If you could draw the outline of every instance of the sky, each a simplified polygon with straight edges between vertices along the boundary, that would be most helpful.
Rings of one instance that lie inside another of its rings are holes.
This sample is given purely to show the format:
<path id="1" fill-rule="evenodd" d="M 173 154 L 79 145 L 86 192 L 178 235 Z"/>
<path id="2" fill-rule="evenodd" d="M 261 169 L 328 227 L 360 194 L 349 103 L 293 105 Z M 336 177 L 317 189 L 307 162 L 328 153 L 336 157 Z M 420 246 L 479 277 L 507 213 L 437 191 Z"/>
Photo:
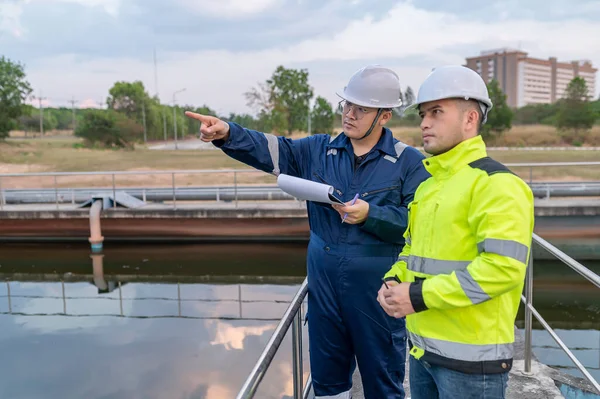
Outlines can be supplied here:
<path id="1" fill-rule="evenodd" d="M 597 22 L 600 18 L 600 0 L 526 0 L 477 1 L 473 0 L 408 0 L 161 0 L 0 0 L 0 54 L 24 64 L 28 78 L 36 93 L 49 106 L 68 105 L 72 99 L 78 107 L 92 107 L 104 100 L 114 82 L 141 80 L 151 95 L 158 94 L 163 103 L 172 103 L 175 91 L 177 104 L 208 105 L 222 115 L 254 112 L 246 103 L 244 93 L 269 78 L 277 66 L 309 70 L 309 82 L 316 94 L 334 103 L 339 100 L 335 92 L 341 90 L 355 71 L 368 64 L 380 64 L 391 68 L 399 75 L 402 87 L 411 86 L 415 92 L 433 67 L 448 64 L 465 64 L 465 57 L 476 56 L 483 50 L 506 47 L 519 48 L 533 57 L 545 59 L 554 55 L 561 61 L 590 59 L 596 68 L 600 65 L 600 39 Z M 600 84 L 596 84 L 596 94 L 600 93 Z M 156 74 L 154 66 L 155 51 L 157 63 Z"/>

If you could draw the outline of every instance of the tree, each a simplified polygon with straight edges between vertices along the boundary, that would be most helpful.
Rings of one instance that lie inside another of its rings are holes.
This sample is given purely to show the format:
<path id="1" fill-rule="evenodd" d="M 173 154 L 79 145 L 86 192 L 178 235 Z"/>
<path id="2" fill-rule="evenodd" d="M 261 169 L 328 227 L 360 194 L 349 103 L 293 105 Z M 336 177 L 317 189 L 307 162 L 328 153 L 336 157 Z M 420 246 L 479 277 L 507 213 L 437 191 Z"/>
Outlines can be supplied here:
<path id="1" fill-rule="evenodd" d="M 279 66 L 274 72 L 271 78 L 245 94 L 249 106 L 255 108 L 259 114 L 259 119 L 267 125 L 271 125 L 277 131 L 286 131 L 290 136 L 292 131 L 303 129 L 306 125 L 309 109 L 309 102 L 313 95 L 313 91 L 308 82 L 308 71 L 304 69 L 289 69 Z"/>
<path id="2" fill-rule="evenodd" d="M 121 114 L 113 110 L 88 110 L 84 115 L 82 121 L 78 125 L 75 131 L 75 135 L 84 139 L 88 146 L 93 146 L 97 144 L 107 148 L 133 148 L 132 143 L 143 133 L 143 128 L 137 123 Z"/>
<path id="3" fill-rule="evenodd" d="M 254 109 L 258 114 L 258 120 L 259 130 L 270 131 L 280 133 L 288 131 L 288 122 L 283 105 L 275 99 L 274 87 L 267 82 L 263 83 L 259 83 L 258 88 L 252 88 L 244 94 L 247 100 L 247 105 Z"/>
<path id="4" fill-rule="evenodd" d="M 407 88 L 404 94 L 403 99 L 403 107 L 407 107 L 411 105 L 415 102 L 415 96 L 413 91 L 411 87 L 407 85 Z"/>
<path id="5" fill-rule="evenodd" d="M 26 79 L 26 75 L 22 64 L 13 62 L 1 55 L 0 60 L 0 140 L 8 137 L 10 131 L 16 127 L 18 122 L 18 118 L 24 113 L 24 102 L 32 91 L 30 84 Z"/>
<path id="6" fill-rule="evenodd" d="M 515 110 L 515 113 L 513 121 L 516 124 L 523 124 L 527 125 L 536 124 L 555 125 L 555 118 L 558 111 L 559 102 L 555 103 L 549 104 L 529 104 Z"/>
<path id="7" fill-rule="evenodd" d="M 557 126 L 563 134 L 563 138 L 570 144 L 579 145 L 583 144 L 590 130 L 598 116 L 589 100 L 588 88 L 584 79 L 580 77 L 576 77 L 568 84 L 566 92 L 566 97 L 561 102 L 557 118 Z"/>
<path id="8" fill-rule="evenodd" d="M 143 127 L 144 121 L 147 129 L 147 137 L 156 139 L 164 137 L 164 127 L 165 121 L 169 136 L 172 137 L 173 123 L 173 111 L 172 107 L 165 107 L 160 104 L 158 98 L 151 98 L 146 91 L 142 81 L 127 82 L 120 81 L 115 83 L 109 91 L 110 95 L 107 100 L 107 104 L 109 108 L 125 116 Z M 184 117 L 181 114 L 177 119 L 179 134 L 182 138 L 183 127 L 186 122 Z"/>
<path id="9" fill-rule="evenodd" d="M 141 81 L 136 81 L 132 83 L 128 82 L 116 82 L 109 91 L 110 96 L 107 101 L 109 108 L 119 112 L 123 113 L 128 117 L 135 120 L 142 118 L 142 106 L 148 97 L 143 84 Z"/>
<path id="10" fill-rule="evenodd" d="M 501 89 L 497 81 L 494 79 L 487 84 L 489 96 L 493 104 L 492 108 L 488 114 L 486 124 L 483 125 L 480 133 L 486 141 L 500 136 L 504 131 L 509 130 L 512 126 L 513 112 L 507 104 L 507 96 Z"/>
<path id="11" fill-rule="evenodd" d="M 333 109 L 331 105 L 325 98 L 318 96 L 316 99 L 316 101 L 311 113 L 311 117 L 313 129 L 312 130 L 316 133 L 320 133 L 333 134 L 334 117 Z"/>

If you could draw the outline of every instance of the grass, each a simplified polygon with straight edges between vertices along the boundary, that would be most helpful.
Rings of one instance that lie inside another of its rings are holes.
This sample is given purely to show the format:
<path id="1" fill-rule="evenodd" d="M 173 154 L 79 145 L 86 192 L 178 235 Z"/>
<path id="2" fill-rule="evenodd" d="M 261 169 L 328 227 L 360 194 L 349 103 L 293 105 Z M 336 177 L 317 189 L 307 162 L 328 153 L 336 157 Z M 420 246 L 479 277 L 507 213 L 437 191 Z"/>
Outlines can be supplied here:
<path id="1" fill-rule="evenodd" d="M 76 148 L 80 140 L 69 135 L 59 135 L 51 138 L 24 139 L 16 137 L 4 142 L 0 142 L 0 173 L 69 172 L 178 170 L 223 169 L 251 169 L 245 165 L 228 157 L 220 151 L 157 151 L 140 147 L 133 151 Z M 595 151 L 558 150 L 540 151 L 499 151 L 489 150 L 490 156 L 504 163 L 589 161 L 600 161 L 600 155 Z M 600 180 L 600 167 L 546 167 L 531 170 L 533 180 Z M 179 174 L 175 176 L 177 186 L 204 185 L 232 185 L 235 177 L 230 173 L 216 173 L 214 174 Z M 115 181 L 116 186 L 170 186 L 172 182 L 172 175 L 160 175 L 132 176 L 116 176 Z M 21 188 L 54 187 L 53 177 L 30 176 L 32 177 L 4 177 L 1 182 L 3 188 Z M 73 176 L 56 178 L 58 187 L 97 186 L 112 186 L 111 176 Z M 504 139 L 510 141 L 516 137 L 525 138 L 529 137 L 529 142 L 540 142 L 539 138 L 552 134 L 544 126 L 536 130 L 530 127 L 517 127 L 507 133 Z M 275 183 L 275 178 L 262 172 L 256 173 L 239 173 L 235 178 L 239 184 L 263 183 Z M 397 138 L 411 145 L 420 145 L 420 131 L 416 128 L 395 128 L 394 133 Z M 511 168 L 518 174 L 528 180 L 530 176 L 530 168 Z M 303 133 L 298 133 L 294 137 L 301 137 Z M 595 132 L 600 134 L 600 128 L 596 128 Z"/>

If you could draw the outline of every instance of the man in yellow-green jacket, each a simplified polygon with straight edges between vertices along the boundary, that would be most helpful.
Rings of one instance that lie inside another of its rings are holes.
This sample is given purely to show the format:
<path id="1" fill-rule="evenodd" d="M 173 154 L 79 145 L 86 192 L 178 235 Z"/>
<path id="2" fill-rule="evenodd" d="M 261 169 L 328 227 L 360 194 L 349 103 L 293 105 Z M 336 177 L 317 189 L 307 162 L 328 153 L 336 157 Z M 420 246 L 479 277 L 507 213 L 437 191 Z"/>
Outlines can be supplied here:
<path id="1" fill-rule="evenodd" d="M 421 126 L 425 151 L 433 156 L 423 161 L 431 177 L 420 185 L 409 208 L 408 228 L 405 233 L 406 244 L 398 259 L 384 277 L 385 282 L 378 293 L 378 302 L 388 315 L 398 318 L 406 317 L 410 354 L 410 384 L 412 399 L 453 398 L 504 398 L 509 371 L 512 366 L 514 334 L 514 324 L 530 256 L 534 218 L 532 192 L 526 183 L 500 163 L 488 157 L 479 131 L 492 106 L 485 83 L 476 72 L 460 65 L 435 68 L 420 87 L 416 104 L 422 119 Z"/>

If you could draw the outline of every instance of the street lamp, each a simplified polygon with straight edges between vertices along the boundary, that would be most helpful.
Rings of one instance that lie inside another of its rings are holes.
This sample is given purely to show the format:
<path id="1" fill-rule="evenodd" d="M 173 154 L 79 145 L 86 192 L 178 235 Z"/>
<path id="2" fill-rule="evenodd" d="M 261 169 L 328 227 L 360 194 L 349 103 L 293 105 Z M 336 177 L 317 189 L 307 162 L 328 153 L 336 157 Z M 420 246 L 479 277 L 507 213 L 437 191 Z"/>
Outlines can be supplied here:
<path id="1" fill-rule="evenodd" d="M 186 90 L 186 88 L 183 88 L 173 93 L 173 108 L 174 128 L 175 149 L 178 149 L 177 134 L 177 127 L 176 112 L 176 108 L 175 104 L 176 100 L 176 94 L 177 94 Z"/>

